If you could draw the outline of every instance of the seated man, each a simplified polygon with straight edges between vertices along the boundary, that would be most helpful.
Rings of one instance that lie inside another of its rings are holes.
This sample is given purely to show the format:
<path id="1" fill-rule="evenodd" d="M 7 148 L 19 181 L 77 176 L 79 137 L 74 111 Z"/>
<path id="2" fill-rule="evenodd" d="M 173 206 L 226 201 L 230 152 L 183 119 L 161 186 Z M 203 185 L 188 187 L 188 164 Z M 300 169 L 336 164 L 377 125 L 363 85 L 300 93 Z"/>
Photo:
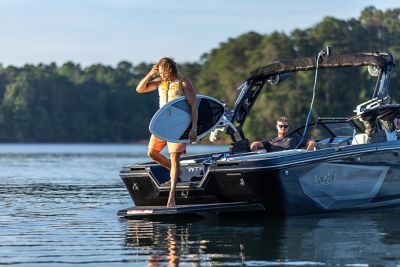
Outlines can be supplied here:
<path id="1" fill-rule="evenodd" d="M 253 142 L 250 147 L 252 151 L 256 151 L 260 149 L 265 149 L 269 152 L 282 151 L 282 150 L 295 149 L 298 145 L 301 140 L 301 137 L 296 138 L 296 137 L 287 137 L 289 126 L 287 117 L 282 117 L 277 120 L 276 129 L 277 127 L 278 137 L 272 138 L 266 140 Z M 316 146 L 316 142 L 313 140 L 308 140 L 304 139 L 302 143 L 299 147 L 306 147 L 308 151 L 313 151 Z"/>

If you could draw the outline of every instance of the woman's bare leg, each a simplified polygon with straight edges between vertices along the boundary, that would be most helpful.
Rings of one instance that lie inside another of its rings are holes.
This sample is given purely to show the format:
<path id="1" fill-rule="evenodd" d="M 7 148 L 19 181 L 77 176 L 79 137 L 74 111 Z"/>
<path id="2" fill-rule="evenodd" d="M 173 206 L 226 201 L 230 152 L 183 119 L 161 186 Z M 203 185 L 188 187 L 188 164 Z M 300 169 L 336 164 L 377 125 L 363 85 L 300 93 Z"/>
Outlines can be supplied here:
<path id="1" fill-rule="evenodd" d="M 155 161 L 164 167 L 170 170 L 171 169 L 171 165 L 170 160 L 161 154 L 160 151 L 155 150 L 153 149 L 149 149 L 148 152 L 148 156 Z"/>
<path id="2" fill-rule="evenodd" d="M 175 195 L 176 185 L 179 177 L 180 171 L 180 153 L 173 152 L 175 153 L 170 153 L 171 163 L 170 173 L 171 183 L 171 187 L 167 204 L 167 207 L 175 207 L 176 203 L 175 202 Z"/>

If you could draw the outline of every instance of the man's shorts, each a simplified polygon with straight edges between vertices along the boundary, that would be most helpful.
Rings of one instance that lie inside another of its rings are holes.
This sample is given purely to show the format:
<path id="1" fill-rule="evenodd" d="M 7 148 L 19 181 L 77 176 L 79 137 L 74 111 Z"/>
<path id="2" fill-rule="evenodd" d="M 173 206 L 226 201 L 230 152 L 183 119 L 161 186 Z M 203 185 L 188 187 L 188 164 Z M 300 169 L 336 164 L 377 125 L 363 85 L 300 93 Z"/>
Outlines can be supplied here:
<path id="1" fill-rule="evenodd" d="M 168 147 L 168 150 L 170 154 L 173 153 L 177 153 L 186 154 L 186 144 L 184 143 L 173 143 L 162 140 L 157 137 L 153 135 L 151 135 L 151 136 L 148 147 L 149 150 L 155 150 L 159 152 L 166 146 Z"/>

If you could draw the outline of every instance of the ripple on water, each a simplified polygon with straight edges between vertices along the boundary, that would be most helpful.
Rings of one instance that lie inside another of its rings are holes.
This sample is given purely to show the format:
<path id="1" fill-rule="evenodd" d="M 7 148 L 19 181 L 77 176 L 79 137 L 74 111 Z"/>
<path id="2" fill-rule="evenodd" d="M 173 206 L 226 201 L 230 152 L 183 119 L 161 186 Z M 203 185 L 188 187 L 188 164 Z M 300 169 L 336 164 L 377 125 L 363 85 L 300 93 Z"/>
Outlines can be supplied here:
<path id="1" fill-rule="evenodd" d="M 171 221 L 129 220 L 117 219 L 116 212 L 133 204 L 118 175 L 120 168 L 133 162 L 147 160 L 145 153 L 146 146 L 76 146 L 70 147 L 59 145 L 37 146 L 0 146 L 0 265 L 35 266 L 75 266 L 84 264 L 95 266 L 117 266 L 125 264 L 131 266 L 214 266 L 323 265 L 400 265 L 400 233 L 399 229 L 400 213 L 391 211 L 356 214 L 342 214 L 319 217 L 299 217 L 283 219 L 216 218 L 209 220 Z M 211 150 L 207 146 L 203 152 Z"/>

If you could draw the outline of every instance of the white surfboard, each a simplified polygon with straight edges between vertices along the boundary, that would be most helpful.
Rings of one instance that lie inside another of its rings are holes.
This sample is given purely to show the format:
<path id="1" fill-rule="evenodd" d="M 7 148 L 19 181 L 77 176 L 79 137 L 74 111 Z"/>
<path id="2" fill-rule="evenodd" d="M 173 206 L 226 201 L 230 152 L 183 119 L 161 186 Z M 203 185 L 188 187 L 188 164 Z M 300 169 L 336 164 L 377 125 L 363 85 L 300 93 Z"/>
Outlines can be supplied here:
<path id="1" fill-rule="evenodd" d="M 171 101 L 166 104 L 155 113 L 149 125 L 150 132 L 161 139 L 169 142 L 182 143 L 190 142 L 188 136 L 192 127 L 190 106 L 188 104 L 185 96 L 183 96 Z M 225 111 L 224 106 L 221 102 L 211 97 L 202 95 L 197 95 L 196 97 L 197 101 L 198 113 L 197 138 L 200 139 L 214 129 L 215 126 L 219 123 L 223 116 Z"/>

